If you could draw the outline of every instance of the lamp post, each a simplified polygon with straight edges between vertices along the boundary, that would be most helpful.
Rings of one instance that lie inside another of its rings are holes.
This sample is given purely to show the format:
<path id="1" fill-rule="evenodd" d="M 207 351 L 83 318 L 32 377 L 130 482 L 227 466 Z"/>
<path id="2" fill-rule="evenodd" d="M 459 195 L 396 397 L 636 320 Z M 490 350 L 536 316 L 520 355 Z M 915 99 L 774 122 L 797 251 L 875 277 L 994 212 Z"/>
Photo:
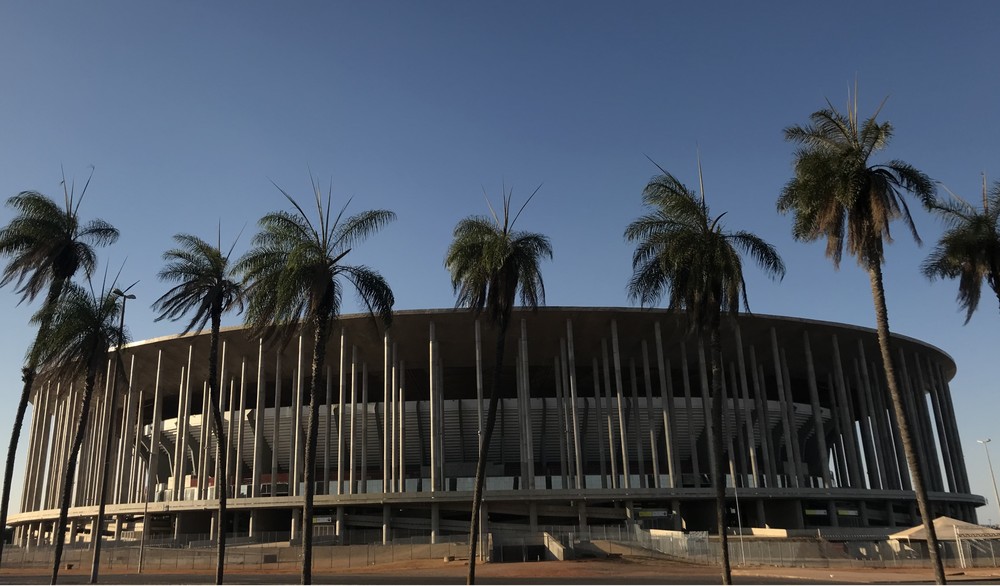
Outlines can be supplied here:
<path id="1" fill-rule="evenodd" d="M 977 440 L 977 442 L 983 445 L 986 452 L 987 460 L 996 500 L 995 501 L 996 506 L 1000 507 L 1000 492 L 997 488 L 996 478 L 994 474 L 987 444 L 991 442 L 991 438 L 987 438 L 984 440 Z"/>
<path id="2" fill-rule="evenodd" d="M 116 389 L 118 382 L 118 373 L 124 341 L 124 328 L 125 304 L 128 299 L 135 299 L 135 295 L 126 294 L 138 281 L 123 290 L 116 288 L 112 290 L 111 295 L 122 299 L 118 338 L 115 345 L 116 357 L 114 373 L 114 384 L 108 387 L 111 396 L 106 404 L 109 405 L 108 434 L 102 465 L 101 478 L 99 493 L 99 509 L 94 523 L 91 538 L 94 545 L 94 552 L 90 580 L 91 584 L 97 584 L 103 535 L 104 515 L 106 506 L 109 462 L 112 453 L 115 421 L 114 411 L 117 403 L 117 396 Z"/>

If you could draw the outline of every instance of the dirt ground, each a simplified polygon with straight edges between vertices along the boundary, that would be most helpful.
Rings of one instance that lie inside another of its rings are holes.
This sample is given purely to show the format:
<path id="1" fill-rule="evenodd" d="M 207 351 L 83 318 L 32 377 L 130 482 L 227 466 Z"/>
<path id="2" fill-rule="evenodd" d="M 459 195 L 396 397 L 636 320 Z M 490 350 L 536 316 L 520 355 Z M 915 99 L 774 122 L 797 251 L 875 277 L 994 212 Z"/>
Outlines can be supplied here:
<path id="1" fill-rule="evenodd" d="M 721 584 L 718 568 L 665 560 L 637 557 L 518 563 L 477 564 L 477 582 L 490 584 Z M 838 584 L 934 583 L 930 569 L 814 568 L 766 568 L 733 568 L 735 584 L 819 583 Z M 316 573 L 314 583 L 347 584 L 465 584 L 467 561 L 417 560 L 346 569 L 335 574 Z M 182 571 L 151 574 L 102 573 L 100 582 L 119 584 L 201 584 L 214 582 L 214 572 L 186 572 Z M 234 570 L 226 573 L 226 583 L 261 584 L 298 583 L 298 573 L 292 570 L 242 572 Z M 947 571 L 948 582 L 992 583 L 1000 585 L 1000 569 L 983 568 Z M 45 584 L 50 573 L 42 569 L 3 568 L 0 572 L 0 583 Z M 75 568 L 60 573 L 60 584 L 82 584 L 89 582 L 89 569 Z"/>

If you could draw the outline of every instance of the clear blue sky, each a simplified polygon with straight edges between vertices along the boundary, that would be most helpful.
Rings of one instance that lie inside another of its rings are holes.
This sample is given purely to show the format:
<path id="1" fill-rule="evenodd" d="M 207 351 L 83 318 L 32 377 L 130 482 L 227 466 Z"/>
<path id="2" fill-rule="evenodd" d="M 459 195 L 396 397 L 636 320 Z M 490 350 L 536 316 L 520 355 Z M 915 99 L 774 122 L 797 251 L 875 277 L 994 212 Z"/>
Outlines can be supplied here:
<path id="1" fill-rule="evenodd" d="M 391 208 L 400 218 L 351 256 L 379 268 L 395 289 L 399 308 L 448 307 L 454 302 L 442 259 L 456 220 L 485 210 L 482 189 L 497 197 L 504 182 L 521 198 L 543 183 L 520 226 L 550 235 L 556 258 L 544 268 L 549 305 L 628 305 L 624 287 L 630 272 L 630 249 L 622 240 L 623 227 L 641 212 L 639 192 L 655 171 L 646 154 L 692 186 L 697 184 L 695 148 L 701 149 L 708 201 L 732 226 L 757 232 L 779 247 L 789 271 L 781 285 L 749 273 L 750 304 L 754 311 L 874 326 L 868 278 L 850 260 L 836 273 L 819 244 L 795 243 L 790 236 L 790 218 L 775 214 L 775 198 L 790 176 L 792 149 L 781 132 L 831 101 L 841 108 L 856 77 L 860 81 L 862 114 L 890 96 L 881 116 L 897 127 L 888 157 L 905 159 L 969 198 L 978 198 L 981 172 L 1000 180 L 1000 38 L 996 33 L 1000 6 L 990 2 L 691 3 L 669 2 L 356 2 L 98 2 L 0 2 L 0 198 L 31 188 L 59 197 L 60 166 L 80 184 L 97 168 L 81 214 L 107 220 L 122 229 L 120 243 L 101 252 L 102 266 L 123 267 L 124 282 L 139 280 L 127 320 L 134 340 L 176 333 L 176 324 L 154 323 L 149 304 L 165 290 L 156 278 L 161 255 L 178 231 L 214 238 L 220 221 L 226 242 L 247 226 L 236 250 L 244 251 L 260 215 L 286 205 L 271 180 L 302 199 L 309 197 L 309 169 L 354 209 Z M 951 385 L 973 488 L 992 502 L 980 511 L 980 520 L 1000 522 L 979 438 L 994 436 L 1000 448 L 996 371 L 999 316 L 991 293 L 967 327 L 954 302 L 954 283 L 926 283 L 917 270 L 941 230 L 935 219 L 916 209 L 916 221 L 926 244 L 918 248 L 900 225 L 885 268 L 892 330 L 936 344 L 956 358 L 959 372 Z M 9 406 L 0 414 L 0 429 L 8 429 L 18 391 L 20 363 L 33 331 L 26 324 L 31 312 L 8 289 L 0 293 L 0 389 Z M 0 433 L 0 450 L 6 451 L 7 433 Z"/>

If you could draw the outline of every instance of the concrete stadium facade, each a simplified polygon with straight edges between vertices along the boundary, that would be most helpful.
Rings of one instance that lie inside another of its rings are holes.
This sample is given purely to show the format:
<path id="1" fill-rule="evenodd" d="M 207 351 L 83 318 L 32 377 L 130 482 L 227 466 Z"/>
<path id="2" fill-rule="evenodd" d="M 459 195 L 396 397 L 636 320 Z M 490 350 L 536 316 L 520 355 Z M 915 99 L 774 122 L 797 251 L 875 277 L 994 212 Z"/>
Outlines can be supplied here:
<path id="1" fill-rule="evenodd" d="M 714 517 L 708 450 L 709 367 L 706 343 L 687 333 L 683 315 L 661 310 L 553 307 L 514 313 L 508 337 L 500 408 L 490 453 L 483 519 L 485 528 L 612 524 L 634 519 L 664 528 L 713 529 Z M 123 350 L 124 372 L 117 376 L 110 365 L 93 403 L 69 514 L 69 540 L 88 540 L 96 513 L 106 442 L 111 441 L 106 532 L 127 539 L 146 525 L 157 538 L 214 532 L 216 478 L 226 477 L 230 493 L 227 533 L 287 532 L 293 540 L 300 529 L 308 406 L 302 404 L 310 367 L 312 340 L 293 332 L 282 347 L 250 338 L 241 327 L 222 331 L 221 390 L 229 471 L 216 471 L 216 443 L 210 426 L 207 378 L 208 334 L 168 337 L 130 344 Z M 905 527 L 920 521 L 883 376 L 875 331 L 848 325 L 774 316 L 742 315 L 723 331 L 724 419 L 721 435 L 727 460 L 731 526 L 788 528 Z M 317 526 L 336 536 L 358 528 L 381 529 L 385 541 L 401 531 L 425 532 L 433 538 L 467 531 L 480 430 L 484 424 L 496 336 L 488 321 L 461 310 L 398 311 L 387 333 L 368 315 L 344 316 L 332 330 L 321 388 L 315 499 Z M 897 369 L 935 512 L 974 522 L 982 498 L 971 493 L 948 382 L 957 368 L 943 351 L 913 338 L 893 336 Z M 9 517 L 20 545 L 50 543 L 57 514 L 67 449 L 81 406 L 82 382 L 50 380 L 35 386 L 21 512 Z"/>

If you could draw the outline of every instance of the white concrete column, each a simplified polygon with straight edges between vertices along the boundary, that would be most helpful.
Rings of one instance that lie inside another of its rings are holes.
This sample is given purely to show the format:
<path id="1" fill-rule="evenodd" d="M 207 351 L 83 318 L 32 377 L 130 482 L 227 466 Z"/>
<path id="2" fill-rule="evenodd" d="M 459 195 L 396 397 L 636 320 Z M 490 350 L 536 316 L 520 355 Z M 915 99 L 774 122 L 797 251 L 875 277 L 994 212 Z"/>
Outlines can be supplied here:
<path id="1" fill-rule="evenodd" d="M 790 394 L 786 392 L 786 384 L 782 373 L 779 349 L 776 336 L 775 327 L 769 328 L 773 361 L 773 370 L 780 407 L 785 449 L 785 455 L 788 461 L 789 467 L 786 471 L 790 478 L 792 487 L 797 488 L 801 486 L 801 480 L 798 474 L 795 452 L 797 444 L 797 438 L 794 434 L 794 423 L 789 415 L 791 411 Z"/>
<path id="2" fill-rule="evenodd" d="M 240 381 L 239 386 L 240 390 L 238 406 L 238 423 L 236 432 L 237 438 L 236 444 L 235 471 L 235 498 L 240 498 L 243 479 L 243 467 L 242 462 L 244 447 L 244 429 L 247 411 L 246 406 L 246 396 L 247 392 L 246 383 L 246 375 L 247 363 L 245 355 L 241 361 Z"/>
<path id="3" fill-rule="evenodd" d="M 391 493 L 391 457 L 390 453 L 391 449 L 391 380 L 392 376 L 391 369 L 391 347 L 388 331 L 383 336 L 383 415 L 382 430 L 383 434 L 382 443 L 382 462 L 383 482 L 382 487 L 383 493 Z"/>
<path id="4" fill-rule="evenodd" d="M 611 465 L 611 489 L 619 488 L 620 480 L 618 472 L 617 457 L 618 448 L 615 440 L 612 389 L 610 375 L 610 367 L 609 356 L 606 338 L 602 338 L 601 343 L 602 347 L 604 390 L 605 424 L 608 436 L 609 454 L 608 453 Z"/>
<path id="5" fill-rule="evenodd" d="M 49 446 L 49 435 L 51 423 L 53 397 L 51 383 L 46 383 L 43 389 L 39 388 L 36 395 L 36 401 L 38 425 L 38 437 L 33 452 L 35 456 L 30 472 L 28 488 L 23 512 L 38 510 Z M 30 524 L 27 528 L 30 533 Z"/>
<path id="6" fill-rule="evenodd" d="M 939 396 L 939 387 L 932 364 L 928 358 L 927 363 L 928 380 L 929 384 L 928 388 L 931 398 L 938 439 L 941 445 L 941 453 L 944 464 L 947 483 L 949 492 L 955 492 L 957 488 L 951 449 L 949 434 L 946 428 L 945 419 Z"/>
<path id="7" fill-rule="evenodd" d="M 144 438 L 144 432 L 143 409 L 146 392 L 146 388 L 140 388 L 135 410 L 136 414 L 136 419 L 134 428 L 133 453 L 134 454 L 130 469 L 128 485 L 128 502 L 140 502 L 140 494 L 142 490 L 142 484 L 139 478 L 142 460 L 140 455 L 142 442 Z"/>
<path id="8" fill-rule="evenodd" d="M 234 484 L 234 489 L 232 493 L 228 493 L 228 487 L 234 478 L 234 466 L 237 462 L 238 452 L 235 451 L 235 420 L 238 403 L 238 398 L 236 394 L 236 382 L 234 377 L 230 376 L 228 400 L 226 410 L 222 412 L 223 423 L 226 428 L 225 445 L 218 448 L 217 455 L 225 449 L 226 457 L 226 469 L 219 472 L 224 481 L 223 485 L 227 491 L 227 495 L 234 498 L 238 497 L 239 486 Z"/>
<path id="9" fill-rule="evenodd" d="M 147 476 L 145 497 L 147 502 L 153 501 L 155 497 L 156 475 L 158 470 L 160 437 L 162 422 L 161 416 L 162 404 L 162 395 L 160 382 L 162 358 L 162 350 L 158 350 L 157 355 L 157 366 L 154 387 L 154 398 L 152 418 L 152 429 L 150 447 L 149 466 Z M 145 518 L 143 528 L 144 532 L 147 526 Z"/>
<path id="10" fill-rule="evenodd" d="M 624 419 L 624 412 L 622 382 L 621 363 L 619 348 L 617 324 L 615 319 L 611 321 L 612 339 L 612 352 L 614 364 L 616 392 L 618 413 L 618 423 L 621 439 L 622 461 L 622 470 L 624 478 L 623 488 L 627 489 L 631 488 L 627 434 Z"/>
<path id="11" fill-rule="evenodd" d="M 574 451 L 576 478 L 576 489 L 584 488 L 584 462 L 582 454 L 580 431 L 579 427 L 577 382 L 572 320 L 567 318 L 566 325 L 567 337 L 568 371 L 572 425 L 573 445 Z"/>
<path id="12" fill-rule="evenodd" d="M 888 480 L 889 474 L 884 455 L 890 452 L 890 447 L 885 444 L 885 437 L 879 417 L 879 413 L 874 400 L 869 373 L 866 363 L 862 342 L 859 338 L 858 343 L 859 352 L 858 357 L 858 363 L 861 372 L 862 386 L 863 391 L 861 399 L 865 402 L 866 415 L 869 419 L 877 460 L 877 469 L 880 486 L 885 490 L 890 489 Z"/>
<path id="13" fill-rule="evenodd" d="M 939 390 L 942 407 L 945 413 L 945 421 L 946 427 L 949 431 L 949 444 L 952 448 L 952 461 L 955 468 L 956 480 L 960 492 L 970 493 L 971 491 L 968 480 L 968 476 L 961 444 L 961 439 L 957 427 L 957 422 L 950 391 L 950 386 L 944 374 L 940 364 L 935 364 L 937 376 L 940 385 Z"/>
<path id="14" fill-rule="evenodd" d="M 867 393 L 871 402 L 873 423 L 880 439 L 881 448 L 878 453 L 881 469 L 885 471 L 885 485 L 888 489 L 899 490 L 902 485 L 900 478 L 897 459 L 892 456 L 896 453 L 893 443 L 891 426 L 888 421 L 888 415 L 882 395 L 877 386 L 877 376 L 869 376 L 869 372 L 878 373 L 878 370 L 873 366 L 869 371 L 869 364 L 865 354 L 863 341 L 858 339 L 858 354 Z"/>
<path id="15" fill-rule="evenodd" d="M 536 484 L 534 440 L 531 400 L 530 373 L 530 363 L 528 351 L 528 346 L 526 320 L 521 319 L 521 327 L 519 347 L 520 361 L 522 366 L 521 371 L 521 384 L 524 407 L 523 413 L 524 437 L 526 453 L 527 481 L 527 487 L 531 490 L 535 489 Z"/>
<path id="16" fill-rule="evenodd" d="M 601 481 L 601 489 L 608 489 L 608 482 L 606 464 L 606 457 L 604 435 L 602 431 L 602 426 L 605 421 L 602 405 L 602 397 L 600 387 L 600 374 L 597 357 L 592 358 L 592 365 L 594 388 L 594 398 L 596 415 L 594 428 L 595 432 L 594 434 L 598 445 L 599 459 L 599 466 Z"/>
<path id="17" fill-rule="evenodd" d="M 440 490 L 438 468 L 438 451 L 437 438 L 440 433 L 436 407 L 438 389 L 436 387 L 435 365 L 437 348 L 436 349 L 435 327 L 432 320 L 429 325 L 429 363 L 428 367 L 429 377 L 429 398 L 430 432 L 429 440 L 430 450 L 430 474 L 431 492 Z M 432 527 L 432 540 L 434 532 Z"/>
<path id="18" fill-rule="evenodd" d="M 278 456 L 280 444 L 281 410 L 281 397 L 282 393 L 281 374 L 281 352 L 276 350 L 276 360 L 274 390 L 275 403 L 273 423 L 271 472 L 271 498 L 275 498 L 277 494 L 278 474 L 280 469 Z"/>
<path id="19" fill-rule="evenodd" d="M 176 434 L 172 476 L 174 481 L 173 498 L 176 501 L 184 500 L 184 477 L 185 471 L 184 440 L 185 428 L 184 424 L 185 414 L 185 405 L 186 399 L 184 390 L 185 388 L 186 368 L 182 366 L 180 372 L 180 379 L 178 385 L 178 407 L 176 423 Z"/>
<path id="20" fill-rule="evenodd" d="M 397 427 L 398 423 L 398 370 L 397 345 L 394 341 L 391 345 L 391 358 L 390 362 L 391 374 L 390 400 L 388 405 L 392 416 L 388 419 L 391 423 L 390 438 L 390 492 L 396 492 L 399 490 L 397 470 L 398 460 L 398 455 L 397 451 L 398 441 Z"/>
<path id="21" fill-rule="evenodd" d="M 829 454 L 819 398 L 814 363 L 808 331 L 803 330 L 803 348 L 805 353 L 808 384 L 813 421 L 816 437 L 818 455 L 824 487 L 829 489 L 832 485 L 828 460 Z"/>
<path id="22" fill-rule="evenodd" d="M 641 346 L 644 386 L 646 397 L 646 407 L 648 426 L 648 437 L 651 454 L 653 481 L 652 487 L 658 488 L 662 487 L 660 474 L 658 449 L 655 431 L 655 412 L 652 394 L 652 383 L 647 341 L 644 338 L 641 342 Z"/>
<path id="23" fill-rule="evenodd" d="M 849 486 L 853 488 L 863 488 L 863 483 L 860 470 L 860 457 L 856 439 L 856 434 L 853 419 L 849 416 L 847 391 L 837 336 L 833 334 L 832 338 L 834 365 L 834 376 L 840 409 L 840 414 L 842 423 L 841 432 L 845 442 L 845 449 L 847 456 L 848 471 L 851 478 Z"/>
<path id="24" fill-rule="evenodd" d="M 332 426 L 334 415 L 334 405 L 332 371 L 328 363 L 326 369 L 326 399 L 323 411 L 325 415 L 325 435 L 326 439 L 323 443 L 323 494 L 336 494 L 336 491 L 331 488 L 331 471 L 333 464 L 331 451 L 332 435 Z M 342 328 L 342 337 L 344 333 Z"/>
<path id="25" fill-rule="evenodd" d="M 797 484 L 797 486 L 806 486 L 805 482 L 808 476 L 801 453 L 800 442 L 800 438 L 796 424 L 795 416 L 796 410 L 792 395 L 791 380 L 789 373 L 785 350 L 782 346 L 780 350 L 781 369 L 782 377 L 784 381 L 784 390 L 786 401 L 787 415 L 792 436 L 792 446 L 793 468 Z"/>
<path id="26" fill-rule="evenodd" d="M 772 447 L 769 411 L 769 404 L 757 364 L 755 347 L 751 345 L 749 349 L 751 378 L 757 415 L 757 420 L 760 437 L 762 458 L 764 465 L 765 485 L 769 488 L 777 487 L 777 480 L 775 472 L 775 459 Z"/>
<path id="27" fill-rule="evenodd" d="M 212 467 L 210 463 L 210 452 L 209 448 L 213 428 L 212 419 L 210 412 L 210 390 L 206 380 L 203 384 L 200 439 L 198 463 L 198 499 L 207 499 L 209 490 L 208 481 Z"/>
<path id="28" fill-rule="evenodd" d="M 357 399 L 357 346 L 352 344 L 352 349 L 350 373 L 350 393 L 351 397 L 350 406 L 350 419 L 349 423 L 350 441 L 349 455 L 348 494 L 354 494 L 356 491 L 356 483 L 355 476 L 357 465 L 355 454 L 355 446 L 357 438 L 356 429 Z"/>
<path id="29" fill-rule="evenodd" d="M 289 496 L 302 496 L 300 485 L 303 477 L 304 463 L 304 439 L 302 431 L 303 387 L 304 372 L 303 355 L 304 338 L 300 330 L 298 338 L 298 348 L 295 366 L 293 373 L 294 387 L 292 399 L 293 410 L 292 421 L 292 427 L 290 436 L 289 491 Z"/>
<path id="30" fill-rule="evenodd" d="M 748 383 L 746 373 L 746 366 L 740 326 L 736 322 L 735 327 L 735 333 L 737 356 L 737 363 L 739 379 L 739 386 L 742 397 L 743 412 L 746 437 L 746 444 L 749 455 L 751 471 L 751 482 L 750 486 L 756 488 L 761 486 L 761 477 L 758 463 L 757 450 L 753 427 L 753 421 L 751 417 L 751 411 L 754 407 L 754 403 L 750 400 Z"/>
<path id="31" fill-rule="evenodd" d="M 405 447 L 406 449 L 405 422 L 405 391 L 406 387 L 405 378 L 405 361 L 399 360 L 399 389 L 398 393 L 399 415 L 398 421 L 399 433 L 399 438 L 397 447 L 398 453 L 398 464 L 399 466 L 398 479 L 399 492 L 405 492 L 406 488 Z"/>
<path id="32" fill-rule="evenodd" d="M 745 443 L 743 434 L 744 422 L 739 395 L 739 386 L 734 362 L 728 361 L 728 380 L 725 375 L 725 363 L 722 368 L 723 390 L 726 395 L 725 405 L 733 411 L 733 424 L 732 428 L 727 427 L 726 437 L 728 438 L 730 453 L 730 459 L 733 464 L 733 479 L 734 487 L 744 488 L 748 486 L 747 478 L 749 474 L 747 462 L 747 453 L 748 449 Z M 732 445 L 734 437 L 736 442 L 736 448 L 734 453 Z M 728 417 L 724 420 L 728 425 Z"/>
<path id="33" fill-rule="evenodd" d="M 634 430 L 635 434 L 637 461 L 637 471 L 639 478 L 639 482 L 637 488 L 648 488 L 648 483 L 646 469 L 645 449 L 643 444 L 644 438 L 642 427 L 642 410 L 639 405 L 637 372 L 635 359 L 630 357 L 629 360 L 629 372 L 631 392 L 632 397 L 630 414 L 631 426 Z"/>
<path id="34" fill-rule="evenodd" d="M 361 438 L 360 493 L 368 493 L 367 481 L 368 477 L 368 454 L 367 450 L 368 444 L 368 416 L 370 407 L 368 393 L 368 374 L 367 363 L 362 361 L 361 365 L 362 377 L 362 403 Z"/>
<path id="35" fill-rule="evenodd" d="M 662 416 L 664 429 L 664 442 L 666 453 L 668 481 L 669 488 L 676 488 L 678 484 L 676 458 L 678 454 L 674 442 L 674 413 L 673 387 L 669 362 L 664 360 L 662 336 L 659 322 L 654 322 L 654 338 L 656 347 L 658 376 L 661 399 Z"/>
<path id="36" fill-rule="evenodd" d="M 33 394 L 33 399 L 29 394 L 29 399 L 32 405 L 28 439 L 28 446 L 19 509 L 22 513 L 31 510 L 26 506 L 31 488 L 32 471 L 38 458 L 37 449 L 40 413 L 40 404 L 41 388 L 36 388 Z M 17 526 L 14 542 L 20 544 L 21 531 L 23 526 Z"/>
<path id="37" fill-rule="evenodd" d="M 681 342 L 681 369 L 684 394 L 687 423 L 686 427 L 689 435 L 689 444 L 691 447 L 691 461 L 695 487 L 701 487 L 702 483 L 698 449 L 698 439 L 699 435 L 696 430 L 698 426 L 694 413 L 691 387 L 688 363 L 688 359 L 685 342 Z M 683 486 L 682 481 L 679 485 Z"/>
<path id="38" fill-rule="evenodd" d="M 475 349 L 476 371 L 477 409 L 477 431 L 478 443 L 477 454 L 481 450 L 484 430 L 483 411 L 484 396 L 483 385 L 482 350 L 480 322 L 478 318 L 475 321 Z"/>
<path id="39" fill-rule="evenodd" d="M 125 490 L 127 482 L 127 476 L 131 460 L 133 456 L 131 451 L 132 433 L 132 419 L 135 398 L 133 392 L 132 383 L 134 372 L 135 355 L 133 353 L 130 358 L 129 374 L 126 387 L 126 395 L 123 401 L 123 412 L 121 422 L 121 436 L 118 450 L 119 456 L 116 460 L 115 481 L 111 488 L 111 494 L 108 501 L 113 504 L 119 504 L 125 501 Z"/>
<path id="40" fill-rule="evenodd" d="M 346 400 L 346 328 L 341 328 L 340 342 L 337 409 L 336 419 L 337 425 L 337 471 L 336 490 L 335 494 L 340 495 L 344 494 L 344 482 L 345 478 L 344 461 L 345 452 L 344 448 L 345 434 L 344 415 Z"/>
<path id="41" fill-rule="evenodd" d="M 710 395 L 710 385 L 703 339 L 699 336 L 697 345 L 698 355 L 698 366 L 702 405 L 703 421 L 708 443 L 709 463 L 709 475 L 710 481 L 709 486 L 713 486 L 716 481 L 716 475 L 713 463 L 714 459 L 713 455 L 714 451 L 713 442 L 722 441 L 722 430 L 718 430 L 717 435 L 712 418 L 712 399 Z M 722 466 L 721 462 L 714 465 Z M 720 451 L 724 451 L 723 447 Z"/>
<path id="42" fill-rule="evenodd" d="M 263 342 L 261 337 L 258 342 L 257 378 L 254 414 L 253 441 L 253 455 L 252 484 L 250 494 L 253 499 L 261 497 L 260 490 L 261 478 L 264 466 L 263 460 L 265 443 L 265 431 L 264 427 L 266 406 L 265 395 L 263 365 Z"/>
<path id="43" fill-rule="evenodd" d="M 876 461 L 876 449 L 869 422 L 867 404 L 865 400 L 866 390 L 863 385 L 863 381 L 857 360 L 852 360 L 852 369 L 855 379 L 856 396 L 854 397 L 858 406 L 857 418 L 861 432 L 864 457 L 863 461 L 867 476 L 868 488 L 877 490 L 881 488 L 879 477 L 879 467 Z"/>
<path id="44" fill-rule="evenodd" d="M 563 488 L 568 488 L 569 466 L 569 462 L 567 446 L 567 423 L 565 415 L 564 386 L 564 375 L 560 358 L 557 356 L 553 358 L 553 366 L 556 396 L 555 402 L 557 419 L 557 433 L 559 440 L 560 475 Z M 561 347 L 565 347 L 564 341 L 561 339 Z M 523 409 L 521 420 L 524 420 Z"/>

